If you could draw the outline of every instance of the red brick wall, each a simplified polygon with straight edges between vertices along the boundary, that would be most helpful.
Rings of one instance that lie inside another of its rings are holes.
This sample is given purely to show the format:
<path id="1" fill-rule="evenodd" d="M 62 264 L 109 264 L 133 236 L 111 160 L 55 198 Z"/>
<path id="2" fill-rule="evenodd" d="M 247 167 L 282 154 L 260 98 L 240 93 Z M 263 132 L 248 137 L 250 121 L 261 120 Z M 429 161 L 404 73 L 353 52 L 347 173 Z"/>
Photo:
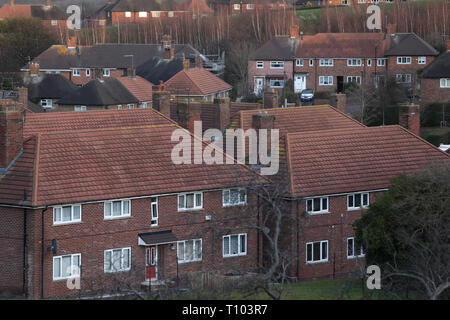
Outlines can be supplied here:
<path id="1" fill-rule="evenodd" d="M 422 78 L 421 81 L 421 101 L 423 105 L 425 105 L 434 102 L 446 102 L 450 101 L 450 88 L 440 88 L 440 79 L 434 79 Z"/>
<path id="2" fill-rule="evenodd" d="M 416 83 L 418 77 L 417 72 L 418 69 L 423 69 L 433 61 L 435 57 L 431 56 L 426 56 L 426 64 L 418 64 L 418 56 L 411 56 L 411 64 L 397 64 L 397 56 L 389 56 L 387 62 L 387 71 L 390 77 L 396 77 L 396 74 L 411 74 L 411 79 L 412 77 L 411 83 L 414 84 Z"/>
<path id="3" fill-rule="evenodd" d="M 86 69 L 80 69 L 80 76 L 73 76 L 72 71 L 64 71 L 60 72 L 60 74 L 70 80 L 75 84 L 79 85 L 83 85 L 94 79 L 95 79 L 95 71 L 94 69 L 90 69 L 91 71 L 90 76 L 86 76 Z M 111 70 L 110 71 L 110 77 L 103 77 L 102 72 L 99 73 L 101 73 L 98 77 L 99 79 L 115 77 L 115 78 L 120 77 L 125 75 L 126 70 L 124 69 L 113 69 Z"/>
<path id="4" fill-rule="evenodd" d="M 46 249 L 51 246 L 52 239 L 58 239 L 58 255 L 81 253 L 82 271 L 81 291 L 88 290 L 92 286 L 96 288 L 112 276 L 104 273 L 104 250 L 118 248 L 131 247 L 131 271 L 114 275 L 129 277 L 139 283 L 145 280 L 144 264 L 145 260 L 145 246 L 138 246 L 138 233 L 165 230 L 172 230 L 179 240 L 202 238 L 203 246 L 202 261 L 181 264 L 177 265 L 179 277 L 186 277 L 188 272 L 197 271 L 210 271 L 227 272 L 251 270 L 257 265 L 257 235 L 255 231 L 225 229 L 237 227 L 235 223 L 223 224 L 224 218 L 229 218 L 238 212 L 239 207 L 222 208 L 222 191 L 212 191 L 203 193 L 204 209 L 196 211 L 177 212 L 177 195 L 162 196 L 158 198 L 159 218 L 159 227 L 150 227 L 150 198 L 135 199 L 131 201 L 131 217 L 104 221 L 103 202 L 82 205 L 82 222 L 64 225 L 53 225 L 53 209 L 49 208 L 45 211 L 44 270 L 44 297 L 50 297 L 71 295 L 79 293 L 66 288 L 66 280 L 53 281 L 52 274 L 53 253 Z M 41 210 L 31 211 L 29 219 L 29 242 L 28 260 L 30 264 L 29 277 L 29 297 L 40 297 L 41 266 L 41 225 Z M 19 247 L 22 232 L 21 211 L 17 209 L 5 208 L 2 213 L 8 213 L 0 216 L 9 222 L 10 234 L 20 238 L 16 242 L 18 247 L 11 250 L 16 256 L 18 251 L 21 255 L 14 258 L 16 263 L 8 267 L 13 276 L 6 275 L 8 285 L 19 288 L 22 283 L 20 259 L 22 252 Z M 247 255 L 239 257 L 222 258 L 222 234 L 247 233 Z M 176 250 L 171 251 L 169 245 L 160 246 L 161 262 L 164 267 L 161 275 L 166 279 L 177 276 Z M 214 220 L 206 221 L 204 215 L 212 215 Z M 6 229 L 7 224 L 1 223 L 0 225 Z"/>
<path id="5" fill-rule="evenodd" d="M 173 11 L 173 17 L 168 17 L 169 11 L 160 11 L 160 17 L 152 17 L 152 12 L 147 12 L 147 17 L 139 17 L 139 12 L 131 12 L 131 17 L 126 17 L 124 12 L 112 12 L 112 25 L 116 25 L 120 23 L 144 23 L 150 21 L 165 19 L 170 19 L 183 16 L 187 14 L 187 12 L 181 11 Z"/>
<path id="6" fill-rule="evenodd" d="M 286 79 L 293 79 L 293 61 L 284 61 L 284 69 L 270 69 L 270 61 L 276 61 L 274 60 L 257 60 L 258 61 L 264 61 L 264 68 L 256 68 L 256 60 L 251 60 L 249 60 L 248 65 L 248 77 L 249 85 L 253 93 L 254 81 L 254 76 L 266 76 L 264 87 L 269 88 L 269 79 L 270 75 L 279 74 L 282 79 L 284 71 L 286 74 Z"/>

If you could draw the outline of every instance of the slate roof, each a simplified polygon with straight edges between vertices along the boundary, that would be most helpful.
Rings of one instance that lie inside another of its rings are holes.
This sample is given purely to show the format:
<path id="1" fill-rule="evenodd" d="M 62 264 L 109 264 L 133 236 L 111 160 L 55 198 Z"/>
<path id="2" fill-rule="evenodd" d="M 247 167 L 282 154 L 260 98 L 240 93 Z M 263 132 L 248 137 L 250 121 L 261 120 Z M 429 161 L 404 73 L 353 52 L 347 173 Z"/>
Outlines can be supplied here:
<path id="1" fill-rule="evenodd" d="M 0 176 L 0 187 L 1 203 L 38 206 L 122 198 L 200 190 L 219 189 L 247 184 L 261 178 L 247 167 L 239 164 L 208 165 L 204 164 L 174 164 L 171 157 L 172 150 L 178 142 L 173 142 L 171 138 L 175 129 L 185 130 L 176 125 L 152 125 L 140 127 L 119 127 L 100 129 L 74 130 L 51 132 L 42 132 L 27 139 L 24 145 L 24 153 L 4 176 Z M 28 195 L 27 200 L 23 202 L 24 188 Z"/>
<path id="2" fill-rule="evenodd" d="M 206 95 L 222 91 L 226 91 L 231 89 L 231 85 L 230 85 L 207 70 L 203 68 L 190 68 L 188 69 L 184 69 L 178 73 L 166 82 L 165 83 L 167 90 L 174 94 L 188 95 L 187 94 L 186 88 L 189 88 L 189 95 Z"/>
<path id="3" fill-rule="evenodd" d="M 436 56 L 440 53 L 429 44 L 414 33 L 397 33 L 392 35 L 388 35 L 390 42 L 390 47 L 385 53 L 386 56 Z"/>
<path id="4" fill-rule="evenodd" d="M 122 12 L 129 11 L 135 12 L 142 11 L 174 11 L 187 9 L 186 8 L 188 4 L 186 0 L 121 0 L 116 3 L 110 11 Z"/>
<path id="5" fill-rule="evenodd" d="M 450 78 L 450 50 L 447 50 L 447 51 L 443 53 L 435 59 L 427 66 L 423 69 L 422 73 L 422 77 L 425 78 Z"/>
<path id="6" fill-rule="evenodd" d="M 26 87 L 27 85 L 29 98 L 40 98 L 59 99 L 75 91 L 79 88 L 69 80 L 63 76 L 59 74 L 41 74 L 37 76 L 27 76 L 24 80 Z"/>
<path id="7" fill-rule="evenodd" d="M 424 140 L 405 129 L 397 126 L 371 127 L 359 127 L 325 130 L 313 132 L 287 133 L 287 153 L 289 165 L 291 196 L 313 196 L 340 193 L 383 189 L 389 187 L 391 178 L 400 173 L 411 173 L 423 166 L 436 162 L 450 162 L 450 156 Z"/>
<path id="8" fill-rule="evenodd" d="M 133 55 L 133 67 L 140 68 L 138 67 L 155 57 L 163 58 L 164 50 L 161 44 L 96 44 L 92 46 L 80 46 L 74 49 L 69 49 L 64 45 L 53 45 L 31 61 L 34 63 L 38 63 L 41 70 L 69 70 L 75 68 L 128 68 L 132 67 L 132 59 L 125 55 Z M 181 44 L 173 44 L 175 56 L 181 56 L 187 58 L 193 59 L 197 56 L 201 56 L 200 52 L 189 45 Z M 22 70 L 27 71 L 29 66 L 25 66 Z M 208 59 L 203 57 L 204 61 Z"/>
<path id="9" fill-rule="evenodd" d="M 273 38 L 265 43 L 259 48 L 251 55 L 251 59 L 256 60 L 267 60 L 271 59 L 282 60 L 292 60 L 295 55 L 295 50 L 298 45 L 300 41 L 299 38 L 292 39 L 288 36 L 279 36 Z"/>
<path id="10" fill-rule="evenodd" d="M 136 74 L 142 77 L 156 85 L 161 81 L 165 82 L 171 78 L 176 74 L 183 69 L 183 57 L 179 56 L 169 60 L 167 60 L 160 57 L 154 57 L 145 62 L 136 68 Z"/>
<path id="11" fill-rule="evenodd" d="M 37 4 L 15 4 L 11 7 L 10 3 L 5 3 L 0 9 L 0 19 L 4 18 L 13 17 L 32 17 L 39 18 L 45 20 L 64 20 L 68 18 L 68 14 L 64 13 L 61 9 L 53 5 L 49 6 Z"/>
<path id="12" fill-rule="evenodd" d="M 58 100 L 57 103 L 60 105 L 73 105 L 96 106 L 102 106 L 122 104 L 133 103 L 137 103 L 140 101 L 116 78 L 103 79 L 105 80 L 96 79 L 92 80 L 82 87 Z"/>

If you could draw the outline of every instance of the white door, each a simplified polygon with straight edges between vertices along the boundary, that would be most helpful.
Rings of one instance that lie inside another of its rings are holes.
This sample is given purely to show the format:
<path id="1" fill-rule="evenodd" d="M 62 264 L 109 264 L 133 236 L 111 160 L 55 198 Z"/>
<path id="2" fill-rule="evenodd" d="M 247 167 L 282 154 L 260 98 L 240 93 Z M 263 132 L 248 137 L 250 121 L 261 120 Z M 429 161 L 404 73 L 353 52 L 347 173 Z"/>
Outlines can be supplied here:
<path id="1" fill-rule="evenodd" d="M 299 93 L 303 90 L 306 89 L 306 75 L 302 75 L 296 74 L 294 77 L 294 89 L 295 93 Z"/>
<path id="2" fill-rule="evenodd" d="M 255 77 L 254 82 L 254 92 L 257 96 L 258 95 L 263 91 L 264 79 L 263 77 Z"/>

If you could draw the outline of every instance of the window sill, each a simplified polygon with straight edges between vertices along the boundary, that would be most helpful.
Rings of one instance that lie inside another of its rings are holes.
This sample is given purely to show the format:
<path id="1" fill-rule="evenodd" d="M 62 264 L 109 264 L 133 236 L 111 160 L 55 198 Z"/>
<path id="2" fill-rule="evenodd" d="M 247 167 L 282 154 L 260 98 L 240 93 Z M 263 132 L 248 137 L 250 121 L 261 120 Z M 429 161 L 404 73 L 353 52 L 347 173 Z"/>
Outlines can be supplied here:
<path id="1" fill-rule="evenodd" d="M 350 260 L 361 258 L 363 258 L 366 256 L 364 255 L 361 255 L 357 256 L 347 256 L 347 259 Z"/>
<path id="2" fill-rule="evenodd" d="M 200 262 L 201 264 L 202 260 L 193 260 L 191 261 L 178 261 L 179 266 L 181 264 L 185 264 L 198 263 Z"/>
<path id="3" fill-rule="evenodd" d="M 247 256 L 247 253 L 243 254 L 231 255 L 223 256 L 224 259 L 229 258 L 234 258 Z"/>
<path id="4" fill-rule="evenodd" d="M 69 279 L 76 279 L 81 277 L 79 276 L 70 276 L 68 277 L 53 279 L 53 282 L 60 282 L 67 281 Z"/>
<path id="5" fill-rule="evenodd" d="M 347 211 L 360 211 L 366 209 L 368 209 L 368 206 L 365 206 L 363 207 L 347 208 Z"/>
<path id="6" fill-rule="evenodd" d="M 178 209 L 178 212 L 185 212 L 196 211 L 200 211 L 204 209 L 202 208 L 192 208 L 188 209 Z"/>
<path id="7" fill-rule="evenodd" d="M 240 207 L 245 206 L 248 204 L 246 203 L 241 203 L 237 204 L 233 204 L 225 205 L 223 203 L 223 208 L 235 207 L 239 207 L 240 205 Z"/>
<path id="8" fill-rule="evenodd" d="M 320 264 L 327 263 L 330 261 L 326 260 L 322 260 L 320 261 L 314 261 L 306 262 L 307 265 L 311 265 Z"/>
<path id="9" fill-rule="evenodd" d="M 132 269 L 130 268 L 128 269 L 121 270 L 111 271 L 104 271 L 105 274 L 112 274 L 117 273 L 128 272 Z"/>
<path id="10" fill-rule="evenodd" d="M 125 216 L 109 217 L 104 217 L 104 220 L 118 220 L 131 218 L 131 215 L 127 215 L 129 216 Z"/>
<path id="11" fill-rule="evenodd" d="M 307 212 L 308 215 L 321 215 L 328 214 L 331 212 L 327 211 L 320 211 L 318 212 Z"/>
<path id="12" fill-rule="evenodd" d="M 62 226 L 67 225 L 80 224 L 82 223 L 81 219 L 80 221 L 65 222 L 59 223 L 53 223 L 53 226 Z"/>

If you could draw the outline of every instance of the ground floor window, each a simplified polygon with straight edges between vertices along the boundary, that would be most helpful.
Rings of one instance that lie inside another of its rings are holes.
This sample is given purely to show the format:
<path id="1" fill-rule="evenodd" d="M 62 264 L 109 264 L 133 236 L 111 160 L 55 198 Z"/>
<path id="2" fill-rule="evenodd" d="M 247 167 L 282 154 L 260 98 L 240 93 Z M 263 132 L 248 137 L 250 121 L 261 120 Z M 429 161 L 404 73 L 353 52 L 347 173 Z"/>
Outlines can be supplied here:
<path id="1" fill-rule="evenodd" d="M 77 254 L 73 254 L 61 256 L 57 256 L 53 257 L 53 280 L 67 279 L 71 277 L 80 275 L 81 259 L 81 254 L 79 253 Z"/>
<path id="2" fill-rule="evenodd" d="M 329 85 L 333 85 L 333 76 L 319 76 L 319 85 L 324 86 Z"/>
<path id="3" fill-rule="evenodd" d="M 362 245 L 359 245 L 355 243 L 355 239 L 352 237 L 351 237 L 347 239 L 347 258 L 363 257 L 364 255 L 364 251 Z"/>
<path id="4" fill-rule="evenodd" d="M 223 236 L 223 257 L 239 256 L 248 254 L 246 250 L 247 246 L 247 235 L 248 234 L 245 233 L 241 234 L 236 234 Z"/>
<path id="5" fill-rule="evenodd" d="M 121 248 L 106 250 L 104 252 L 104 272 L 114 272 L 130 270 L 131 266 L 131 248 L 130 247 L 126 248 Z"/>
<path id="6" fill-rule="evenodd" d="M 202 239 L 194 239 L 190 240 L 180 241 L 177 244 L 178 248 L 177 251 L 178 259 L 178 263 L 192 262 L 197 261 L 201 261 L 202 259 Z"/>
<path id="7" fill-rule="evenodd" d="M 320 241 L 310 242 L 306 243 L 306 259 L 307 263 L 320 262 L 328 261 L 328 240 L 322 240 L 324 241 Z"/>
<path id="8" fill-rule="evenodd" d="M 270 79 L 269 83 L 271 88 L 283 88 L 284 86 L 284 79 Z"/>

